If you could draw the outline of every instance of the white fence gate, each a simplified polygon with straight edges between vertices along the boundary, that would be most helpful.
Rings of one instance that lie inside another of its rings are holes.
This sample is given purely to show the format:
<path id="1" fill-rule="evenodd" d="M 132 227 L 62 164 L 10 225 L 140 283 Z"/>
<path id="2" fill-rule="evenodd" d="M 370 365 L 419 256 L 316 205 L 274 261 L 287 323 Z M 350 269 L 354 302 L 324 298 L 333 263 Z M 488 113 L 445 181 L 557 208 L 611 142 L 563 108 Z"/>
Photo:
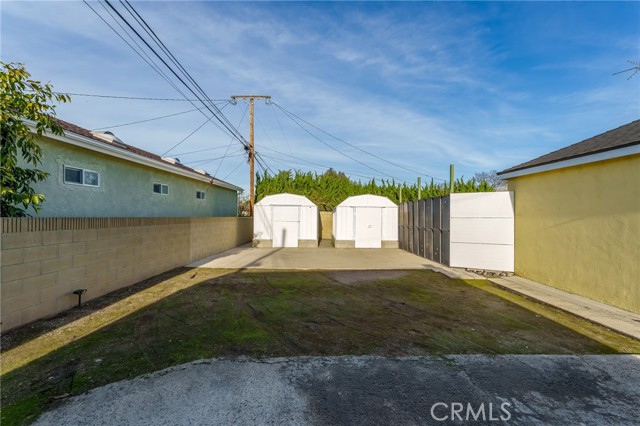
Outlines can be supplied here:
<path id="1" fill-rule="evenodd" d="M 404 203 L 399 207 L 399 225 L 400 247 L 415 254 L 449 266 L 467 268 L 514 272 L 514 193 L 505 191 L 486 193 L 458 193 L 447 196 Z"/>

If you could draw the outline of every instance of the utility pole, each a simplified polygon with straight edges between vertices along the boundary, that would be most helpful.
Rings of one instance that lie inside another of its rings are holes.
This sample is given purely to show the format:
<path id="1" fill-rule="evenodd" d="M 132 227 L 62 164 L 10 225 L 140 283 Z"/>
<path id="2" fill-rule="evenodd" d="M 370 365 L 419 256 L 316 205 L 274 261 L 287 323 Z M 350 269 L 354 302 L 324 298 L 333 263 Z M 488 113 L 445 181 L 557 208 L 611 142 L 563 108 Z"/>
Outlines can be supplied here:
<path id="1" fill-rule="evenodd" d="M 253 218 L 255 197 L 255 183 L 254 160 L 255 155 L 254 140 L 254 99 L 265 99 L 265 101 L 271 98 L 271 96 L 261 95 L 236 95 L 231 97 L 234 101 L 238 99 L 248 99 L 250 111 L 250 135 L 249 139 L 250 147 L 249 153 L 250 173 L 250 216 Z"/>

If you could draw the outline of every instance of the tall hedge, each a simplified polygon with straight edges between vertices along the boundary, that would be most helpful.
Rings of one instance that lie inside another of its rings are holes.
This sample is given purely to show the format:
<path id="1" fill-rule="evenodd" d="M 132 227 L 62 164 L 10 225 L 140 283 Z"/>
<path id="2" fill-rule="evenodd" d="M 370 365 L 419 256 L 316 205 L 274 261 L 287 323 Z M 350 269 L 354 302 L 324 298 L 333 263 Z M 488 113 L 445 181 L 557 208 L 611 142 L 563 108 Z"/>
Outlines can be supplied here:
<path id="1" fill-rule="evenodd" d="M 307 172 L 286 170 L 278 172 L 275 176 L 269 174 L 257 175 L 256 188 L 256 202 L 267 196 L 282 193 L 290 193 L 305 196 L 318 206 L 321 211 L 331 211 L 349 196 L 367 194 L 386 196 L 395 203 L 399 203 L 402 195 L 402 201 L 413 201 L 418 199 L 418 188 L 417 183 L 412 185 L 398 184 L 394 181 L 384 180 L 378 183 L 374 180 L 364 183 L 352 180 L 342 172 L 331 169 L 322 174 Z M 454 192 L 492 192 L 496 190 L 486 181 L 477 182 L 474 178 L 466 181 L 462 177 L 454 181 Z M 447 182 L 435 184 L 433 180 L 422 185 L 421 198 L 431 198 L 449 194 L 449 186 Z"/>

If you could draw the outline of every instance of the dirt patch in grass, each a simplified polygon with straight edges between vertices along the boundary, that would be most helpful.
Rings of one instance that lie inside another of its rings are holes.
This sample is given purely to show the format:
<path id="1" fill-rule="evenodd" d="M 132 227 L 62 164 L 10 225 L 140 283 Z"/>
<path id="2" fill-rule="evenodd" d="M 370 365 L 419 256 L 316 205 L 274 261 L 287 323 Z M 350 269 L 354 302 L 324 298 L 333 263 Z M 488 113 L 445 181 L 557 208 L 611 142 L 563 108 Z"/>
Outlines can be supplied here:
<path id="1" fill-rule="evenodd" d="M 341 271 L 329 272 L 328 276 L 338 282 L 344 284 L 354 284 L 363 283 L 385 279 L 397 279 L 405 276 L 411 273 L 410 271 L 379 271 L 354 270 L 350 271 Z"/>
<path id="2" fill-rule="evenodd" d="M 70 395 L 109 383 L 201 358 L 241 356 L 268 357 L 276 356 L 370 354 L 390 356 L 440 354 L 524 354 L 541 353 L 568 354 L 640 352 L 640 343 L 583 320 L 499 289 L 486 281 L 463 282 L 429 271 L 352 272 L 274 271 L 232 271 L 182 268 L 92 302 L 81 309 L 10 332 L 3 336 L 2 391 L 2 424 L 21 424 Z"/>

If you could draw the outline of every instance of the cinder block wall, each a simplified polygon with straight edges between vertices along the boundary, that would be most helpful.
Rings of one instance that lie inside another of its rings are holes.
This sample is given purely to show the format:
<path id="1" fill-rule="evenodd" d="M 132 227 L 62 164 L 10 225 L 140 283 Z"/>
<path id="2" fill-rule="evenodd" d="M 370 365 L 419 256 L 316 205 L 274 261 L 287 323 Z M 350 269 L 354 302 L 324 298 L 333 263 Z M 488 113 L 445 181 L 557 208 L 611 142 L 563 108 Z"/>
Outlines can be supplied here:
<path id="1" fill-rule="evenodd" d="M 73 290 L 84 287 L 88 290 L 82 300 L 88 300 L 178 267 L 251 241 L 253 233 L 252 218 L 224 218 L 2 218 L 0 291 L 1 300 L 0 307 L 1 326 L 4 331 L 73 307 L 77 302 L 77 296 L 72 294 Z"/>
<path id="2" fill-rule="evenodd" d="M 333 212 L 324 212 L 320 212 L 321 229 L 321 233 L 320 238 L 322 240 L 327 240 L 332 241 L 333 225 Z"/>

